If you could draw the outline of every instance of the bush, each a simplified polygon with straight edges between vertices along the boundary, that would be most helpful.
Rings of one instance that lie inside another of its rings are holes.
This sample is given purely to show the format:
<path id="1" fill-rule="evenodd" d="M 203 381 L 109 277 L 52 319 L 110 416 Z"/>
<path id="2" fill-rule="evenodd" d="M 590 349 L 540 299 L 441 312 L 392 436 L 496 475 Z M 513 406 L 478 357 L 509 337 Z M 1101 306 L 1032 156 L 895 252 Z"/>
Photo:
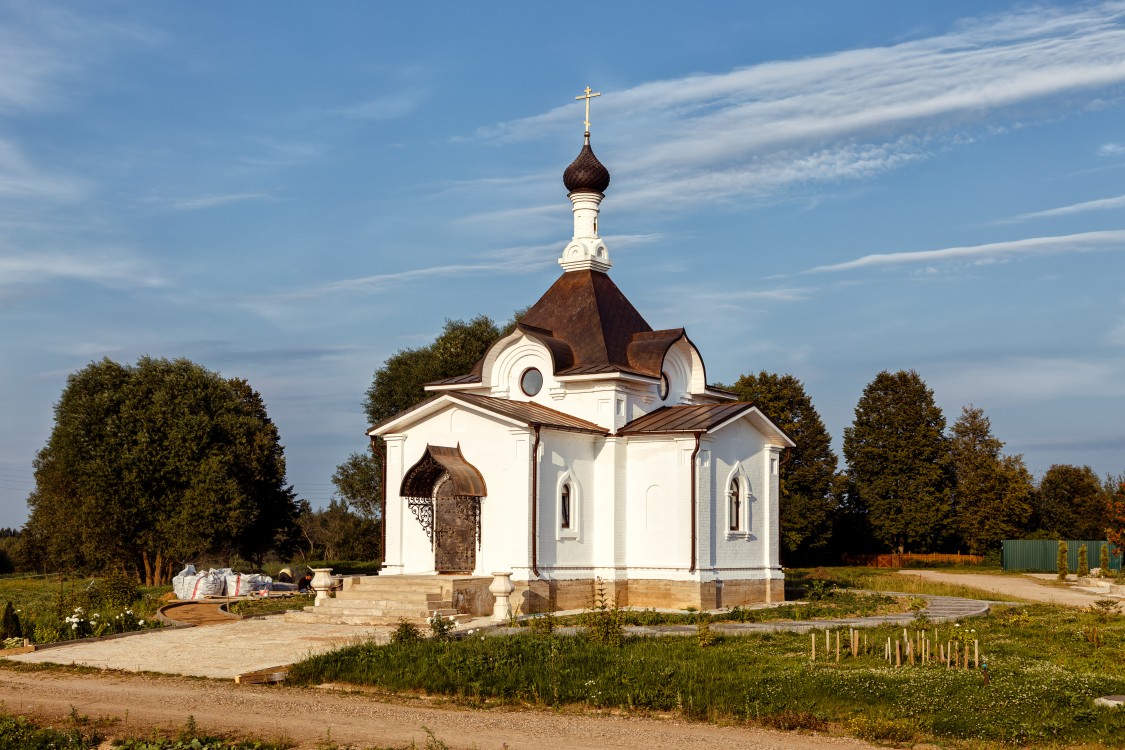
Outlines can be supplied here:
<path id="1" fill-rule="evenodd" d="M 422 640 L 421 632 L 417 626 L 405 619 L 400 619 L 397 626 L 390 636 L 390 642 L 397 644 L 416 642 Z"/>
<path id="2" fill-rule="evenodd" d="M 128 609 L 140 597 L 140 591 L 135 579 L 119 571 L 114 570 L 107 573 L 91 585 L 88 590 L 88 604 L 91 609 L 104 610 L 121 610 Z"/>
<path id="3" fill-rule="evenodd" d="M 599 579 L 596 585 L 595 597 L 590 609 L 581 615 L 584 636 L 591 642 L 615 646 L 619 646 L 623 642 L 624 636 L 625 614 L 618 606 L 615 600 L 609 600 L 606 595 L 604 586 Z"/>
<path id="4" fill-rule="evenodd" d="M 1059 540 L 1058 544 L 1057 563 L 1057 574 L 1058 580 L 1066 580 L 1069 571 L 1068 564 L 1068 549 L 1065 541 Z"/>
<path id="5" fill-rule="evenodd" d="M 19 617 L 10 601 L 8 601 L 5 606 L 0 624 L 0 639 L 19 638 L 23 638 L 23 631 Z"/>
<path id="6" fill-rule="evenodd" d="M 1100 577 L 1108 577 L 1111 575 L 1110 570 L 1110 566 L 1109 547 L 1108 543 L 1103 543 L 1100 552 L 1099 559 Z"/>
<path id="7" fill-rule="evenodd" d="M 431 638 L 438 641 L 447 641 L 452 640 L 453 632 L 456 627 L 456 622 L 451 618 L 447 618 L 435 611 L 428 620 Z"/>
<path id="8" fill-rule="evenodd" d="M 1088 554 L 1086 545 L 1084 544 L 1079 548 L 1078 557 L 1077 576 L 1080 578 L 1088 577 L 1089 573 Z"/>

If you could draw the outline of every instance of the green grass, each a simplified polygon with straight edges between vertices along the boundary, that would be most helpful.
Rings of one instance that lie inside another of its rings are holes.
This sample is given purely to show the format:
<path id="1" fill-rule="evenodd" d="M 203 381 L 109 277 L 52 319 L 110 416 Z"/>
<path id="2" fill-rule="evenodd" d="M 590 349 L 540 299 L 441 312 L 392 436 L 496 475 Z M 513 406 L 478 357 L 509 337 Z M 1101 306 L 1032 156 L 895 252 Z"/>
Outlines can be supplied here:
<path id="1" fill-rule="evenodd" d="M 870 740 L 904 742 L 920 739 L 1049 745 L 1056 742 L 1125 747 L 1125 710 L 1094 708 L 1093 697 L 1125 693 L 1125 617 L 1107 618 L 1060 608 L 1034 605 L 968 621 L 961 627 L 975 629 L 988 663 L 992 683 L 986 687 L 978 670 L 952 670 L 936 665 L 895 668 L 882 661 L 882 645 L 888 637 L 901 637 L 901 628 L 882 627 L 866 631 L 873 652 L 855 659 L 809 662 L 809 634 L 775 633 L 723 638 L 713 646 L 702 648 L 695 637 L 630 638 L 620 648 L 594 643 L 582 637 L 527 635 L 469 638 L 447 643 L 428 641 L 380 646 L 367 643 L 312 658 L 291 668 L 288 681 L 293 684 L 337 682 L 379 686 L 389 692 L 438 694 L 466 704 L 519 704 L 623 709 L 636 712 L 671 712 L 696 720 L 749 723 L 784 728 L 835 728 Z M 949 624 L 938 627 L 941 642 L 958 630 Z"/>
<path id="2" fill-rule="evenodd" d="M 68 577 L 54 575 L 47 577 L 0 578 L 0 608 L 9 600 L 17 611 L 27 637 L 38 644 L 68 637 L 67 626 L 63 619 L 71 614 L 74 607 L 83 605 L 87 615 L 99 614 L 101 620 L 110 620 L 122 613 L 120 608 L 91 608 L 82 598 L 96 578 L 91 577 Z M 137 598 L 129 607 L 136 619 L 143 619 L 149 627 L 154 624 L 154 615 L 160 605 L 159 597 L 171 590 L 170 586 L 149 588 L 140 587 Z"/>
<path id="3" fill-rule="evenodd" d="M 228 610 L 233 614 L 237 614 L 246 617 L 274 612 L 281 612 L 289 610 L 299 610 L 306 606 L 311 605 L 313 601 L 313 594 L 299 594 L 289 597 L 281 597 L 259 598 L 238 601 L 230 604 Z"/>
<path id="4" fill-rule="evenodd" d="M 106 740 L 106 728 L 98 724 L 113 724 L 114 720 L 107 722 L 94 722 L 72 709 L 71 715 L 63 728 L 51 727 L 25 717 L 0 713 L 0 750 L 94 750 L 101 747 Z M 110 746 L 129 750 L 286 750 L 294 745 L 286 741 L 276 742 L 231 739 L 199 733 L 192 718 L 175 738 L 155 736 L 144 738 L 134 736 L 111 739 Z"/>
<path id="5" fill-rule="evenodd" d="M 911 570 L 906 570 L 906 575 L 899 573 L 897 569 L 881 569 L 865 567 L 835 567 L 814 569 L 790 569 L 786 571 L 786 596 L 801 595 L 803 587 L 810 578 L 819 577 L 841 587 L 939 596 L 950 596 L 980 600 L 1017 602 L 1022 600 L 1001 594 L 989 592 L 963 585 L 933 581 L 909 574 Z M 950 572 L 981 573 L 980 567 L 963 567 L 959 569 L 940 569 L 942 573 Z M 989 570 L 989 575 L 998 572 Z"/>

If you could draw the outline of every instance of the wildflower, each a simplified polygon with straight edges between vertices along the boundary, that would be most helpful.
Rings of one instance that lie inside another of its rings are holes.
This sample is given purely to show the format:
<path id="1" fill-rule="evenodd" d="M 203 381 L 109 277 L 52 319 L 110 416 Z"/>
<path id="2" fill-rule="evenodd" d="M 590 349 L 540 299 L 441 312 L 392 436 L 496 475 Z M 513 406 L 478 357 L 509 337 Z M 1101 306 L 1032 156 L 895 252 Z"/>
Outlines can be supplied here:
<path id="1" fill-rule="evenodd" d="M 145 623 L 145 620 L 142 619 L 138 621 L 138 625 L 142 625 L 142 627 Z"/>

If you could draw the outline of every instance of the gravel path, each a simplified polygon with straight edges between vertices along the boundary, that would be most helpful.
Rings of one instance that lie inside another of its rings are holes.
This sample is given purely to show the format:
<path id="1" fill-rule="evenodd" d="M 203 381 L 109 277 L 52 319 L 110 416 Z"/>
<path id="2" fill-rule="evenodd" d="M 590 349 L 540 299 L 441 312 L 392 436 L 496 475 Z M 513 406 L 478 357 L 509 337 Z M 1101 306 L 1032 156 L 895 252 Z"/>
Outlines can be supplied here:
<path id="1" fill-rule="evenodd" d="M 1053 575 L 1007 575 L 964 573 L 949 573 L 930 570 L 909 570 L 899 574 L 916 576 L 927 580 L 961 585 L 989 592 L 1002 594 L 1030 601 L 1042 602 L 1079 607 L 1089 607 L 1095 600 L 1107 598 L 1107 594 L 1060 584 Z"/>
<path id="2" fill-rule="evenodd" d="M 849 738 L 809 735 L 653 718 L 629 718 L 560 712 L 501 709 L 469 710 L 383 702 L 367 695 L 312 688 L 237 686 L 232 683 L 122 674 L 82 675 L 51 673 L 22 673 L 0 668 L 0 699 L 9 711 L 62 719 L 73 710 L 90 718 L 117 717 L 120 721 L 107 731 L 142 736 L 150 727 L 180 729 L 191 715 L 203 732 L 235 732 L 268 740 L 287 738 L 303 750 L 315 750 L 327 737 L 342 746 L 426 746 L 426 727 L 451 748 L 526 750 L 561 748 L 568 750 L 655 750 L 661 748 L 763 750 L 869 750 L 874 746 Z"/>

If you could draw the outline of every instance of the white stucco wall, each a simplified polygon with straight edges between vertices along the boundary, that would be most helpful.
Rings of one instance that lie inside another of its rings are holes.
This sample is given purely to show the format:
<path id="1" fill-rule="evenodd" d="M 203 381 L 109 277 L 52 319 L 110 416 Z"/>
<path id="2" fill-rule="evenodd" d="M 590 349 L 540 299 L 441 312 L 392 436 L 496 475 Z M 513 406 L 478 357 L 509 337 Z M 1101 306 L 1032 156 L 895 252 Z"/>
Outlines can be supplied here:
<path id="1" fill-rule="evenodd" d="M 492 416 L 458 406 L 449 406 L 412 424 L 404 432 L 387 436 L 387 545 L 385 574 L 434 573 L 434 556 L 431 542 L 399 493 L 403 476 L 421 457 L 427 445 L 460 446 L 462 454 L 484 477 L 488 493 L 481 503 L 481 546 L 477 553 L 475 575 L 486 575 L 495 570 L 513 570 L 516 580 L 527 579 L 530 557 L 529 544 L 530 534 L 514 531 L 529 528 L 530 492 L 530 456 L 531 430 Z"/>
<path id="2" fill-rule="evenodd" d="M 539 569 L 545 575 L 551 577 L 587 577 L 594 562 L 594 545 L 598 530 L 594 505 L 596 501 L 595 464 L 599 446 L 603 439 L 596 435 L 543 429 L 541 433 L 542 451 L 539 475 Z M 571 488 L 571 529 L 562 529 L 559 515 L 561 487 L 565 481 Z"/>

